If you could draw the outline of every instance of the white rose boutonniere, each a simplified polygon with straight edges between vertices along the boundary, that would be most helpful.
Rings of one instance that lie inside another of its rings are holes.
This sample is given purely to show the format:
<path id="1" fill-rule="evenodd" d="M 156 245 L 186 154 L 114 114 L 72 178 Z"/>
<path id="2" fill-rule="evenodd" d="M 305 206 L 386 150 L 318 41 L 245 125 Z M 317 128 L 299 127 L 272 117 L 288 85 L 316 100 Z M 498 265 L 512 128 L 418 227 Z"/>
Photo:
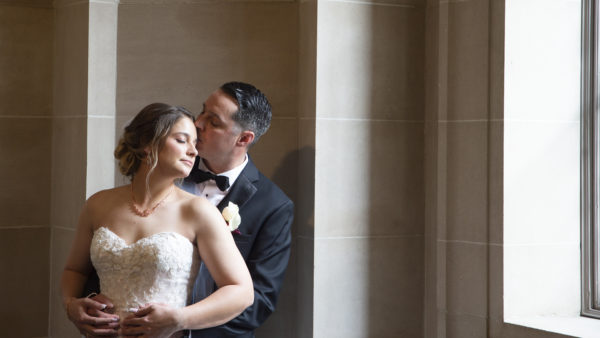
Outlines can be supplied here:
<path id="1" fill-rule="evenodd" d="M 235 203 L 229 202 L 228 206 L 223 209 L 222 215 L 227 224 L 228 229 L 233 233 L 241 234 L 238 228 L 241 223 L 241 217 L 239 214 L 239 207 Z"/>

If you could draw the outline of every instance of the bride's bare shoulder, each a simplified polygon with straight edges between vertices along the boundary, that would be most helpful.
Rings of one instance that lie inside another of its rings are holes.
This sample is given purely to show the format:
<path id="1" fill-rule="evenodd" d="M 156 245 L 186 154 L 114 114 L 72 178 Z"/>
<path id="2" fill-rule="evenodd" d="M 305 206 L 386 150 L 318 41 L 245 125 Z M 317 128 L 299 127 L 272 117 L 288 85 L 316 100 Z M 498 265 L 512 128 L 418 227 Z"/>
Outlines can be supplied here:
<path id="1" fill-rule="evenodd" d="M 215 208 L 207 199 L 202 196 L 198 196 L 181 189 L 179 192 L 184 208 L 189 209 L 189 212 L 198 212 L 210 207 Z"/>
<path id="2" fill-rule="evenodd" d="M 182 190 L 181 190 L 183 205 L 184 217 L 189 220 L 191 220 L 195 223 L 205 221 L 211 219 L 215 217 L 219 217 L 220 214 L 217 208 L 210 202 L 205 198 L 201 196 L 197 196 Z"/>

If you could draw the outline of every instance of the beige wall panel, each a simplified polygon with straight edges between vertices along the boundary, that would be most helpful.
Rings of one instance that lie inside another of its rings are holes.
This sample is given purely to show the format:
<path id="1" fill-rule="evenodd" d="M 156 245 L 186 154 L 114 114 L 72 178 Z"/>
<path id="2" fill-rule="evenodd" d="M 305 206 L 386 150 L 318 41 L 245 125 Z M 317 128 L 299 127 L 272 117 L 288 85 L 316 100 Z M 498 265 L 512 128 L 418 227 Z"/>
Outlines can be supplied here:
<path id="1" fill-rule="evenodd" d="M 358 238 L 316 239 L 315 246 L 314 337 L 418 337 L 422 335 L 422 310 L 423 254 L 422 238 L 410 238 L 394 237 L 392 238 Z"/>
<path id="2" fill-rule="evenodd" d="M 443 304 L 438 304 L 439 294 L 443 287 L 443 283 L 438 273 L 438 267 L 444 264 L 444 258 L 439 259 L 438 255 L 445 250 L 439 250 L 440 244 L 445 249 L 445 243 L 441 243 L 437 241 L 441 227 L 440 216 L 443 215 L 445 203 L 439 203 L 440 197 L 445 195 L 439 191 L 444 189 L 444 185 L 439 184 L 444 172 L 438 166 L 440 162 L 437 142 L 438 122 L 425 122 L 424 159 L 424 256 L 424 267 L 425 271 L 424 282 L 424 337 L 433 337 L 433 333 L 437 331 L 439 323 L 437 322 L 439 308 L 443 307 Z"/>
<path id="3" fill-rule="evenodd" d="M 54 67 L 54 116 L 83 116 L 87 114 L 88 84 L 88 26 L 89 8 L 88 3 L 81 2 L 70 6 L 55 8 L 55 34 Z"/>
<path id="4" fill-rule="evenodd" d="M 478 338 L 487 337 L 487 321 L 485 317 L 481 317 L 465 314 L 447 314 L 446 317 L 447 328 L 445 334 L 442 336 L 449 338 Z"/>
<path id="5" fill-rule="evenodd" d="M 316 80 L 317 74 L 316 70 L 317 54 L 317 10 L 318 6 L 316 0 L 309 1 L 301 1 L 299 5 L 299 37 L 298 43 L 299 47 L 298 56 L 298 63 L 299 67 L 298 78 L 298 98 L 299 116 L 311 118 L 315 118 L 316 100 Z"/>
<path id="6" fill-rule="evenodd" d="M 423 235 L 423 124 L 388 121 L 317 120 L 317 137 L 315 193 L 315 222 L 319 224 L 315 230 L 315 237 L 339 236 L 390 235 Z"/>
<path id="7" fill-rule="evenodd" d="M 478 316 L 483 318 L 487 316 L 487 290 L 488 282 L 487 267 L 488 261 L 486 244 L 475 244 L 460 242 L 448 242 L 446 254 L 447 263 L 447 312 L 453 314 L 462 314 L 474 316 Z"/>
<path id="8" fill-rule="evenodd" d="M 454 122 L 444 124 L 447 129 L 447 196 L 447 239 L 477 242 L 483 243 L 487 241 L 487 214 L 488 192 L 487 186 L 488 178 L 488 160 L 487 156 L 488 148 L 487 136 L 488 122 Z"/>
<path id="9" fill-rule="evenodd" d="M 75 228 L 79 214 L 85 200 L 86 184 L 86 138 L 87 118 L 56 118 L 53 122 L 52 160 L 51 213 L 51 221 L 53 226 Z"/>
<path id="10" fill-rule="evenodd" d="M 489 107 L 490 111 L 489 115 L 491 119 L 504 119 L 504 88 L 505 74 L 504 70 L 505 56 L 505 0 L 490 1 L 490 53 L 489 51 L 490 59 L 490 86 L 489 84 L 490 92 Z M 499 149 L 503 149 L 501 145 Z"/>
<path id="11" fill-rule="evenodd" d="M 297 235 L 312 238 L 314 234 L 315 186 L 315 119 L 300 119 L 299 124 L 299 130 L 298 183 L 298 197 L 295 202 L 296 206 L 295 221 Z"/>
<path id="12" fill-rule="evenodd" d="M 319 4 L 318 73 L 317 113 L 319 117 L 423 120 L 424 79 L 423 75 L 424 49 L 424 9 L 420 7 L 366 5 L 352 2 L 332 2 L 326 1 Z"/>
<path id="13" fill-rule="evenodd" d="M 50 325 L 48 330 L 51 337 L 79 338 L 81 336 L 75 326 L 68 319 L 62 303 L 62 299 L 60 293 L 60 282 L 65 263 L 70 250 L 75 232 L 72 230 L 55 227 L 52 229 L 51 244 L 51 248 L 52 270 L 50 276 Z"/>
<path id="14" fill-rule="evenodd" d="M 489 273 L 488 274 L 489 283 L 488 288 L 488 316 L 491 321 L 500 319 L 503 320 L 504 316 L 504 298 L 503 294 L 504 286 L 504 261 L 503 257 L 504 247 L 501 245 L 489 245 L 488 258 Z"/>
<path id="15" fill-rule="evenodd" d="M 0 0 L 0 6 L 12 6 L 19 7 L 24 8 L 22 7 L 42 8 L 46 8 L 50 9 L 53 8 L 53 0 Z"/>
<path id="16" fill-rule="evenodd" d="M 312 337 L 313 332 L 314 292 L 314 239 L 299 236 L 296 242 L 297 244 L 296 250 L 298 259 L 297 272 L 296 307 L 296 317 L 294 321 L 294 325 L 296 329 L 297 337 Z"/>
<path id="17" fill-rule="evenodd" d="M 115 147 L 114 135 L 115 129 L 115 117 L 88 117 L 87 126 L 88 131 L 87 135 L 88 139 L 87 155 L 86 194 L 86 198 L 101 190 L 114 187 L 114 177 L 113 172 L 116 161 L 113 154 Z"/>
<path id="18" fill-rule="evenodd" d="M 250 149 L 250 155 L 257 166 L 263 174 L 275 182 L 292 200 L 296 200 L 297 194 L 297 183 L 298 161 L 299 151 L 297 150 L 298 134 L 298 120 L 294 118 L 288 119 L 276 119 L 272 120 L 271 126 L 267 133 L 261 137 L 257 144 Z"/>
<path id="19" fill-rule="evenodd" d="M 503 147 L 504 137 L 504 122 L 498 121 L 489 122 L 490 126 L 488 132 L 489 137 L 488 158 L 489 162 L 488 169 L 489 180 L 488 184 L 489 192 L 489 196 L 488 217 L 489 221 L 488 230 L 489 242 L 495 244 L 503 243 L 504 199 L 504 151 Z"/>
<path id="20" fill-rule="evenodd" d="M 214 3 L 214 0 L 121 0 L 120 4 L 134 4 L 138 5 L 145 4 L 156 4 L 154 5 L 163 4 L 207 4 Z M 352 2 L 366 4 L 401 5 L 410 6 L 421 5 L 425 3 L 425 0 L 328 0 L 326 1 Z M 219 0 L 219 2 L 242 3 L 257 3 L 280 2 L 297 2 L 297 0 Z M 307 2 L 312 0 L 300 0 L 300 2 Z M 2 0 L 6 2 L 11 0 Z M 12 0 L 17 1 L 19 0 Z"/>
<path id="21" fill-rule="evenodd" d="M 299 1 L 298 8 L 299 13 L 298 60 L 298 113 L 301 117 L 298 122 L 298 174 L 297 181 L 298 197 L 295 202 L 295 222 L 296 244 L 297 265 L 296 269 L 297 277 L 295 294 L 296 306 L 294 325 L 296 331 L 294 337 L 313 337 L 314 289 L 314 233 L 315 169 L 316 85 L 317 69 L 317 16 L 318 2 L 315 0 Z"/>
<path id="22" fill-rule="evenodd" d="M 448 88 L 448 104 L 447 119 L 452 120 L 488 119 L 489 85 L 489 55 L 490 51 L 489 32 L 489 0 L 468 0 L 466 1 L 457 1 L 448 3 L 448 41 Z"/>
<path id="23" fill-rule="evenodd" d="M 117 3 L 99 2 L 90 2 L 89 33 L 88 89 L 88 115 L 115 116 L 116 84 L 117 31 L 118 1 Z"/>
<path id="24" fill-rule="evenodd" d="M 215 0 L 120 0 L 120 4 L 135 5 L 163 5 L 167 4 L 171 5 L 174 4 L 178 5 L 183 4 L 187 5 L 192 4 L 198 5 L 205 4 L 214 4 Z M 280 2 L 293 2 L 296 0 L 220 0 L 217 2 L 226 3 L 257 3 Z"/>
<path id="25" fill-rule="evenodd" d="M 46 118 L 0 118 L 0 158 L 2 158 L 0 170 L 0 226 L 48 225 L 50 212 L 50 192 L 51 138 L 50 134 L 51 130 L 50 119 Z"/>
<path id="26" fill-rule="evenodd" d="M 298 49 L 297 44 L 297 5 L 293 3 L 230 3 L 213 2 L 206 4 L 193 4 L 166 6 L 121 5 L 119 11 L 117 110 L 119 115 L 136 113 L 142 105 L 159 101 L 185 106 L 194 112 L 201 112 L 203 101 L 219 86 L 226 81 L 238 80 L 252 83 L 265 93 L 273 105 L 275 116 L 296 116 L 297 74 Z"/>
<path id="27" fill-rule="evenodd" d="M 0 53 L 0 110 L 0 116 L 47 116 L 51 114 L 52 104 L 52 63 L 53 41 L 53 10 L 46 8 L 33 8 L 10 6 L 3 6 L 0 2 L 0 41 L 2 41 L 2 53 Z"/>
<path id="28" fill-rule="evenodd" d="M 49 268 L 48 264 L 49 240 L 49 228 L 22 228 L 18 229 L 0 229 L 0 272 L 0 295 L 3 305 L 0 310 L 0 324 L 3 337 L 39 337 L 47 335 L 48 317 L 48 284 Z"/>

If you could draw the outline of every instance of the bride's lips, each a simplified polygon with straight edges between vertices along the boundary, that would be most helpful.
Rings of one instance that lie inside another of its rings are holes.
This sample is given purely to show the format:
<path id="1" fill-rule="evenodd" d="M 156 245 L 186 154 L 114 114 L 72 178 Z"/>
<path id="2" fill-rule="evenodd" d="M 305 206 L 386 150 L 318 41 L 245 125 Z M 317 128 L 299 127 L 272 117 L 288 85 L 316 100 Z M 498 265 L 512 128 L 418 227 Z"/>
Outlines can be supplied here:
<path id="1" fill-rule="evenodd" d="M 191 167 L 193 167 L 194 162 L 193 161 L 184 159 L 185 160 L 180 160 L 183 162 L 188 166 Z"/>

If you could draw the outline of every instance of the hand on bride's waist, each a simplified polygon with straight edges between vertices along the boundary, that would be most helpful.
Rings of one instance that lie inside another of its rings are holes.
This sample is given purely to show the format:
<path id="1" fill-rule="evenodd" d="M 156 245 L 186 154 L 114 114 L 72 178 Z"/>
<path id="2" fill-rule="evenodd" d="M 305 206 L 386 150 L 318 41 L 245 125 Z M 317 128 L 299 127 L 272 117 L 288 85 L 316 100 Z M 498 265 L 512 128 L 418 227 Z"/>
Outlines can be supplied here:
<path id="1" fill-rule="evenodd" d="M 145 337 L 170 337 L 175 333 L 184 329 L 179 320 L 179 309 L 163 303 L 150 303 L 141 307 L 135 312 L 124 318 L 121 324 L 120 334 L 124 336 L 137 336 L 141 334 Z"/>
<path id="2" fill-rule="evenodd" d="M 113 306 L 109 299 L 100 295 L 95 295 L 94 297 L 72 298 L 65 305 L 68 317 L 77 327 L 81 333 L 87 336 L 94 336 L 116 334 L 119 327 L 119 317 L 108 312 Z"/>

